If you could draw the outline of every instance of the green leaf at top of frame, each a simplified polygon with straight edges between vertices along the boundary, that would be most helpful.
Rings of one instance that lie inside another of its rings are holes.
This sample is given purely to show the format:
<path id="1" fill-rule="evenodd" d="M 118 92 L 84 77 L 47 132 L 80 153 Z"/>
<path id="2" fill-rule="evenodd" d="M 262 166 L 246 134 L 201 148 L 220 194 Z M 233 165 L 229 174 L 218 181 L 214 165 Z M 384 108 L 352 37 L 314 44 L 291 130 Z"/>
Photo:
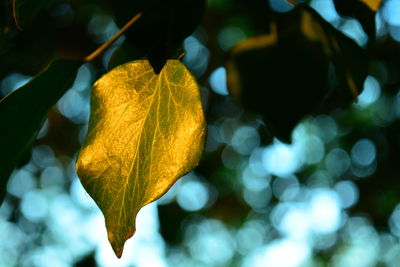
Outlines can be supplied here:
<path id="1" fill-rule="evenodd" d="M 29 26 L 33 21 L 35 17 L 45 5 L 46 4 L 48 0 L 12 0 L 12 11 L 14 19 L 14 21 L 17 27 L 21 30 L 22 30 Z"/>
<path id="2" fill-rule="evenodd" d="M 134 60 L 138 60 L 143 58 L 144 54 L 129 42 L 125 40 L 120 46 L 115 49 L 110 58 L 107 69 L 110 70 L 118 66 L 129 62 Z"/>
<path id="3" fill-rule="evenodd" d="M 121 27 L 135 15 L 141 11 L 142 17 L 136 22 L 134 26 L 127 30 L 124 34 L 129 42 L 137 48 L 143 54 L 142 58 L 147 57 L 157 74 L 160 71 L 166 62 L 166 60 L 174 55 L 184 39 L 192 33 L 200 22 L 206 6 L 206 0 L 157 0 L 137 1 L 115 0 L 109 0 L 110 4 L 114 13 L 117 25 Z"/>
<path id="4" fill-rule="evenodd" d="M 75 78 L 78 67 L 83 63 L 79 61 L 75 61 L 59 60 L 52 63 L 48 68 L 38 75 L 25 85 L 9 94 L 0 101 L 0 196 L 1 200 L 3 199 L 7 182 L 10 175 L 14 169 L 30 148 L 42 124 L 47 116 L 49 110 L 72 84 Z"/>
<path id="5" fill-rule="evenodd" d="M 343 16 L 353 17 L 358 20 L 369 37 L 373 39 L 375 38 L 376 31 L 375 18 L 375 13 L 381 4 L 381 0 L 334 0 L 335 7 L 339 14 Z"/>
<path id="6" fill-rule="evenodd" d="M 98 205 L 104 214 L 108 237 L 116 256 L 121 257 L 124 244 L 135 232 L 135 217 L 142 207 L 162 196 L 178 178 L 192 170 L 198 163 L 202 153 L 205 139 L 205 120 L 202 107 L 199 87 L 194 78 L 179 60 L 168 60 L 160 73 L 156 74 L 147 60 L 138 60 L 118 66 L 100 78 L 94 85 L 91 98 L 91 112 L 87 137 L 77 159 L 76 167 L 78 175 L 85 189 Z"/>

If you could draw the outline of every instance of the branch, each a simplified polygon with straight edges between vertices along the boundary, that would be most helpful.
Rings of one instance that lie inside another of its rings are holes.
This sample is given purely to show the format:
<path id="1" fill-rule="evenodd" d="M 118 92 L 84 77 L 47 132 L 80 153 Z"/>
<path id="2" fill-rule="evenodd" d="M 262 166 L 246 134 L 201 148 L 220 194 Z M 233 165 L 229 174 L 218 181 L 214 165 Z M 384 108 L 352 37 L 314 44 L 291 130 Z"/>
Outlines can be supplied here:
<path id="1" fill-rule="evenodd" d="M 93 60 L 102 53 L 109 48 L 112 43 L 113 43 L 133 25 L 142 15 L 142 13 L 139 13 L 136 15 L 128 22 L 111 38 L 105 43 L 102 45 L 89 55 L 84 58 L 84 61 L 89 62 Z"/>
<path id="2" fill-rule="evenodd" d="M 286 1 L 294 6 L 298 6 L 299 4 L 299 3 L 295 1 L 297 0 L 286 0 Z"/>

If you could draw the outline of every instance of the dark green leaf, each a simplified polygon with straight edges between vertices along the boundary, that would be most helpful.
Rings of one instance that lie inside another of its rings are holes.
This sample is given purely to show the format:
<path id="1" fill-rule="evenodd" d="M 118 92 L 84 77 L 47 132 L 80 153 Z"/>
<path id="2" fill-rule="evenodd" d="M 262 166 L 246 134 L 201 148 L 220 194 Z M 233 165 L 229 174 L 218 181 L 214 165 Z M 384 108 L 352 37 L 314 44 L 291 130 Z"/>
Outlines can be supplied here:
<path id="1" fill-rule="evenodd" d="M 0 101 L 0 184 L 1 192 L 0 198 L 3 199 L 8 178 L 14 168 L 23 158 L 35 139 L 36 135 L 40 129 L 42 123 L 45 119 L 49 110 L 72 84 L 75 78 L 76 72 L 82 62 L 60 60 L 54 62 L 44 71 L 22 87 L 11 93 Z"/>
<path id="2" fill-rule="evenodd" d="M 228 76 L 228 86 L 231 92 L 236 91 L 244 107 L 262 114 L 268 126 L 277 137 L 284 141 L 289 141 L 292 129 L 302 118 L 306 114 L 312 112 L 328 93 L 328 61 L 322 44 L 309 38 L 297 29 L 290 28 L 284 35 L 279 34 L 279 46 L 278 42 L 278 34 L 274 31 L 269 35 L 250 38 L 234 48 L 231 59 L 227 64 Z M 284 26 L 281 20 L 279 26 Z"/>
<path id="3" fill-rule="evenodd" d="M 322 47 L 318 44 L 309 41 L 304 38 L 297 38 L 292 40 L 295 44 L 286 43 L 279 46 L 276 43 L 270 46 L 262 47 L 240 52 L 234 56 L 235 65 L 240 76 L 241 100 L 244 106 L 262 114 L 276 135 L 281 139 L 285 141 L 289 141 L 291 132 L 293 128 L 305 114 L 311 113 L 317 105 L 327 93 L 328 71 L 328 62 L 324 55 Z M 258 41 L 254 39 L 250 39 L 246 42 L 251 42 L 256 46 Z M 236 83 L 228 83 L 231 91 Z M 232 76 L 232 71 L 228 66 L 228 75 Z M 228 77 L 228 82 L 233 80 Z"/>
<path id="4" fill-rule="evenodd" d="M 368 73 L 368 59 L 365 50 L 359 46 L 351 39 L 337 30 L 327 22 L 317 13 L 313 10 L 308 8 L 304 10 L 311 15 L 314 23 L 318 23 L 325 33 L 321 38 L 322 38 L 331 61 L 334 65 L 336 82 L 335 90 L 331 93 L 330 98 L 326 100 L 331 102 L 337 106 L 345 106 L 350 104 L 351 100 L 355 100 L 363 87 L 364 81 Z M 325 108 L 332 110 L 335 107 L 326 106 Z"/>
<path id="5" fill-rule="evenodd" d="M 371 9 L 368 5 L 363 2 L 359 0 L 334 0 L 335 7 L 338 13 L 342 16 L 354 17 L 360 22 L 364 30 L 371 39 L 374 39 L 376 34 L 375 25 L 375 11 Z"/>
<path id="6" fill-rule="evenodd" d="M 144 56 L 142 52 L 141 52 L 134 46 L 133 46 L 130 42 L 126 41 L 114 51 L 111 57 L 108 65 L 108 69 L 110 70 L 118 66 L 119 65 L 129 62 L 129 61 L 141 59 Z"/>
<path id="7" fill-rule="evenodd" d="M 47 1 L 48 0 L 34 0 L 36 1 L 28 0 L 12 0 L 13 10 L 13 15 L 15 23 L 19 29 L 23 29 L 31 24 L 35 17 L 39 12 L 45 5 Z"/>
<path id="8" fill-rule="evenodd" d="M 205 8 L 206 0 L 166 0 L 136 1 L 114 0 L 110 2 L 114 10 L 116 21 L 119 26 L 123 25 L 137 13 L 142 12 L 144 16 L 132 27 L 126 33 L 127 39 L 141 51 L 148 58 L 156 73 L 160 72 L 167 59 L 173 54 L 184 38 L 191 34 L 199 23 Z"/>
<path id="9" fill-rule="evenodd" d="M 368 74 L 368 60 L 365 51 L 358 46 L 354 41 L 345 36 L 341 34 L 335 34 L 336 39 L 332 39 L 334 47 L 332 60 L 335 66 L 336 73 L 338 85 L 338 91 L 339 89 L 341 94 L 347 95 L 350 93 L 355 100 L 360 92 L 361 93 L 365 79 Z M 343 103 L 345 105 L 349 103 Z M 341 103 L 337 103 L 338 105 Z"/>
<path id="10" fill-rule="evenodd" d="M 284 141 L 289 141 L 292 130 L 295 126 L 305 115 L 320 112 L 327 112 L 344 105 L 351 103 L 360 92 L 367 73 L 367 61 L 363 50 L 353 41 L 335 29 L 310 8 L 299 7 L 286 14 L 276 16 L 276 22 L 269 35 L 250 38 L 233 48 L 227 64 L 228 76 L 228 86 L 231 93 L 239 98 L 244 107 L 259 113 L 266 119 L 267 125 L 277 137 Z M 334 66 L 336 82 L 333 81 L 329 65 Z"/>

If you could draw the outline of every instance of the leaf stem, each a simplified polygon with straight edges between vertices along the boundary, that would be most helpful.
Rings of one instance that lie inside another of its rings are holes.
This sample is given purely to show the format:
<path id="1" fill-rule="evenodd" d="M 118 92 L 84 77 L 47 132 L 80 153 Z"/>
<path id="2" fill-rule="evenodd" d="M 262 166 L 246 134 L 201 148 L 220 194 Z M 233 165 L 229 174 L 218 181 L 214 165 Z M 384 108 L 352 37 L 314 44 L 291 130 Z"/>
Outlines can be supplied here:
<path id="1" fill-rule="evenodd" d="M 136 15 L 128 22 L 112 37 L 93 52 L 89 55 L 84 58 L 85 63 L 86 62 L 89 62 L 93 60 L 102 53 L 109 48 L 112 43 L 113 43 L 127 30 L 138 20 L 139 20 L 142 15 L 142 13 L 139 13 Z"/>
<path id="2" fill-rule="evenodd" d="M 285 0 L 294 6 L 298 6 L 300 4 L 294 0 Z"/>

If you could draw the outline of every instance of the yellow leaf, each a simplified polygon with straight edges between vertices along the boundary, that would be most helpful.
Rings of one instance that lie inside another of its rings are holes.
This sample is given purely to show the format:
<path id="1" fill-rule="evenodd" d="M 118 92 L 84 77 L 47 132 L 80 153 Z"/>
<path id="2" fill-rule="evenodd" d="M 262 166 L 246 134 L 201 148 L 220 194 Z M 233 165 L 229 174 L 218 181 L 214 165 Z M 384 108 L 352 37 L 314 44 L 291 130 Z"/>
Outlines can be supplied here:
<path id="1" fill-rule="evenodd" d="M 84 187 L 98 205 L 104 214 L 109 240 L 117 256 L 121 257 L 124 244 L 135 232 L 135 219 L 138 212 L 143 206 L 157 199 L 165 193 L 177 179 L 192 170 L 198 163 L 203 149 L 205 133 L 205 121 L 201 103 L 199 88 L 195 80 L 183 64 L 176 60 L 169 60 L 160 73 L 156 75 L 147 60 L 138 60 L 117 67 L 99 79 L 94 85 L 91 100 L 91 113 L 88 134 L 77 160 L 77 172 Z"/>
<path id="2" fill-rule="evenodd" d="M 377 11 L 381 3 L 381 0 L 359 0 L 362 2 L 366 4 L 371 10 L 376 11 Z"/>

